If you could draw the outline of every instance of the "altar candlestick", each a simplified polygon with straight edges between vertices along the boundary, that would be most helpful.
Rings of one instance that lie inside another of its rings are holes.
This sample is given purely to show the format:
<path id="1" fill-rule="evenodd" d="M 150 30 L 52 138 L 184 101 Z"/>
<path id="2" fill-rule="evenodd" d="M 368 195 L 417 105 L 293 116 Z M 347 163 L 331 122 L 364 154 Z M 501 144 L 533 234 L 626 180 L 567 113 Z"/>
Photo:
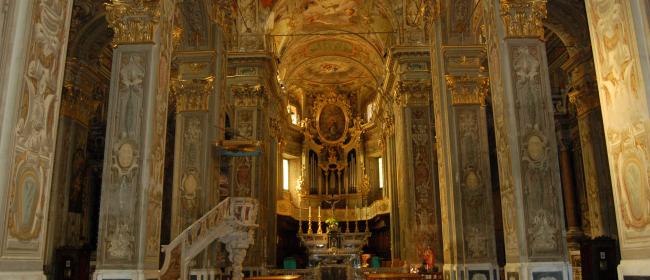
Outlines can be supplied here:
<path id="1" fill-rule="evenodd" d="M 318 223 L 317 234 L 319 234 L 319 235 L 323 233 L 322 231 L 321 218 L 320 209 L 320 205 L 318 208 Z"/>
<path id="2" fill-rule="evenodd" d="M 368 210 L 368 206 L 366 206 L 365 213 L 366 211 L 365 217 L 366 215 L 365 219 L 366 217 L 366 226 L 365 231 L 368 232 L 369 232 L 369 223 Z"/>
<path id="3" fill-rule="evenodd" d="M 311 210 L 311 206 L 309 206 L 308 211 L 308 225 L 307 234 L 310 235 L 313 233 L 312 226 L 312 221 Z"/>
<path id="4" fill-rule="evenodd" d="M 360 213 L 359 208 L 355 208 L 356 215 L 355 224 L 355 232 L 359 232 L 359 228 L 358 221 L 360 218 Z"/>
<path id="5" fill-rule="evenodd" d="M 349 233 L 349 229 L 350 225 L 349 221 L 348 208 L 347 202 L 346 201 L 345 213 L 346 227 L 346 231 L 344 232 Z"/>
<path id="6" fill-rule="evenodd" d="M 299 230 L 298 232 L 301 236 L 303 232 L 302 227 L 302 208 L 300 206 L 300 202 L 298 206 L 299 210 Z"/>

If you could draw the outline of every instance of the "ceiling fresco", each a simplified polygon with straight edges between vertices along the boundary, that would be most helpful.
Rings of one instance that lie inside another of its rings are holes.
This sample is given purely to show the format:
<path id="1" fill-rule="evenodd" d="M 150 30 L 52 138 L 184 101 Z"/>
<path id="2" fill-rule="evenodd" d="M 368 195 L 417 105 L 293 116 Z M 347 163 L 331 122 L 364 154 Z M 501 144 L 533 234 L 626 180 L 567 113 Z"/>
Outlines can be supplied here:
<path id="1" fill-rule="evenodd" d="M 274 52 L 279 60 L 279 79 L 297 94 L 320 91 L 324 88 L 343 90 L 357 94 L 359 100 L 368 100 L 384 77 L 384 57 L 387 50 L 394 41 L 398 24 L 394 13 L 396 4 L 402 1 L 372 0 L 282 0 L 274 3 L 266 23 L 267 34 L 271 37 Z"/>

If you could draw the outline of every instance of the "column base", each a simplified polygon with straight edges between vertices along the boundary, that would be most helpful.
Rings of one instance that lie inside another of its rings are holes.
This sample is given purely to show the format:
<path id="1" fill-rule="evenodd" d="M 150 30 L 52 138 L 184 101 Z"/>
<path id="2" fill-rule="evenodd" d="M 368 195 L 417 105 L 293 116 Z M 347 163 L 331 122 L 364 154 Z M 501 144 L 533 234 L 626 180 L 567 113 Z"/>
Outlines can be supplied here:
<path id="1" fill-rule="evenodd" d="M 46 280 L 46 277 L 42 271 L 36 271 L 32 272 L 0 272 L 0 280 Z"/>
<path id="2" fill-rule="evenodd" d="M 627 278 L 631 278 L 635 276 L 641 276 L 650 277 L 650 259 L 642 259 L 640 260 L 621 260 L 621 261 L 617 269 L 618 271 L 618 278 L 624 280 Z"/>
<path id="3" fill-rule="evenodd" d="M 567 280 L 572 279 L 571 265 L 567 262 L 528 262 L 526 263 L 507 263 L 505 267 L 505 276 L 507 280 L 533 280 L 546 279 Z"/>
<path id="4" fill-rule="evenodd" d="M 496 266 L 490 263 L 477 263 L 473 264 L 464 264 L 465 279 L 481 279 L 498 280 L 499 278 L 498 274 L 496 270 Z M 484 275 L 486 278 L 481 277 L 476 275 Z"/>
<path id="5" fill-rule="evenodd" d="M 141 280 L 158 279 L 160 272 L 157 270 L 136 270 L 122 269 L 124 270 L 116 269 L 105 269 L 95 271 L 93 278 L 95 280 L 113 279 L 128 280 Z"/>

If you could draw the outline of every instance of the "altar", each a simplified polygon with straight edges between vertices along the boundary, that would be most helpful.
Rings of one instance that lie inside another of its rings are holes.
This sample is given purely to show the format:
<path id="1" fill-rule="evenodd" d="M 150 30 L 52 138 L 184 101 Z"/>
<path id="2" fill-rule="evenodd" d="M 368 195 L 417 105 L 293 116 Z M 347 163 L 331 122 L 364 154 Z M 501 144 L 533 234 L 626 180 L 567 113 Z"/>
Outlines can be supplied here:
<path id="1" fill-rule="evenodd" d="M 339 280 L 359 278 L 353 272 L 361 267 L 361 259 L 362 247 L 366 245 L 371 234 L 368 230 L 367 221 L 366 222 L 366 227 L 364 231 L 359 230 L 359 224 L 356 220 L 354 230 L 350 231 L 351 223 L 347 222 L 346 231 L 340 232 L 338 224 L 335 220 L 328 220 L 327 227 L 325 233 L 323 230 L 319 212 L 316 232 L 312 231 L 310 215 L 307 233 L 303 232 L 301 228 L 298 233 L 298 237 L 307 249 L 309 255 L 308 260 L 308 267 L 316 269 L 317 278 L 322 280 L 335 279 Z"/>

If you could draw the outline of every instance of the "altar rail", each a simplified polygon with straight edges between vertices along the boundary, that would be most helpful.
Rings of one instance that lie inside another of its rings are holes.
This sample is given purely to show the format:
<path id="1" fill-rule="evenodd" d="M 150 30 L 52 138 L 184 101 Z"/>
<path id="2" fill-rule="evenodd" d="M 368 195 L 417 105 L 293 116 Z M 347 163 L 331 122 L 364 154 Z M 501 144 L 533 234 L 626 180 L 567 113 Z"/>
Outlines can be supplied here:
<path id="1" fill-rule="evenodd" d="M 162 250 L 165 254 L 165 260 L 160 275 L 160 280 L 175 279 L 187 280 L 189 275 L 189 264 L 194 257 L 204 250 L 214 241 L 218 240 L 225 244 L 229 254 L 229 258 L 232 263 L 232 280 L 241 280 L 243 275 L 242 270 L 242 264 L 248 248 L 253 242 L 253 232 L 257 225 L 258 203 L 256 199 L 243 197 L 227 198 L 205 214 L 182 232 L 168 245 L 164 246 Z"/>

